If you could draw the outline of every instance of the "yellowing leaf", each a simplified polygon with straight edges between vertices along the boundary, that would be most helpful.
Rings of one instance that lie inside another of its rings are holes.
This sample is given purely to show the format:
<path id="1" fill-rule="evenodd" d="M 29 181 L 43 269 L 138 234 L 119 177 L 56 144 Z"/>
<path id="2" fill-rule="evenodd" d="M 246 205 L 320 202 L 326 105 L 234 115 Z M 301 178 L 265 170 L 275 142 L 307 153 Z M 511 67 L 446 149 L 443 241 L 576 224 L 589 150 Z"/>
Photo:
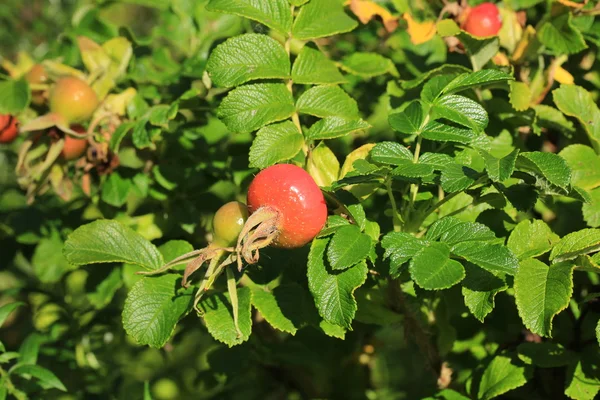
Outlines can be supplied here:
<path id="1" fill-rule="evenodd" d="M 25 52 L 19 52 L 17 55 L 17 62 L 13 63 L 6 59 L 2 61 L 1 67 L 6 70 L 13 79 L 18 79 L 25 74 L 32 68 L 35 63 L 33 59 Z"/>
<path id="2" fill-rule="evenodd" d="M 508 66 L 510 63 L 508 58 L 505 53 L 499 52 L 492 58 L 492 60 L 496 65 L 503 66 Z"/>
<path id="3" fill-rule="evenodd" d="M 558 82 L 562 84 L 573 84 L 574 82 L 574 77 L 566 70 L 560 66 L 557 66 L 554 71 L 554 79 Z"/>
<path id="4" fill-rule="evenodd" d="M 436 32 L 436 25 L 435 21 L 427 21 L 419 22 L 414 20 L 410 14 L 404 13 L 402 17 L 405 19 L 408 25 L 407 31 L 409 34 L 412 43 L 416 45 L 424 43 L 432 39 Z"/>
<path id="5" fill-rule="evenodd" d="M 560 3 L 568 7 L 579 9 L 583 8 L 588 2 L 588 0 L 584 0 L 582 3 L 578 3 L 573 1 L 567 0 L 556 0 Z"/>
<path id="6" fill-rule="evenodd" d="M 367 23 L 376 16 L 379 16 L 382 20 L 385 27 L 388 32 L 393 32 L 398 26 L 398 17 L 393 16 L 388 10 L 372 1 L 368 0 L 349 0 L 344 4 L 350 6 L 350 10 L 354 13 L 363 24 Z"/>

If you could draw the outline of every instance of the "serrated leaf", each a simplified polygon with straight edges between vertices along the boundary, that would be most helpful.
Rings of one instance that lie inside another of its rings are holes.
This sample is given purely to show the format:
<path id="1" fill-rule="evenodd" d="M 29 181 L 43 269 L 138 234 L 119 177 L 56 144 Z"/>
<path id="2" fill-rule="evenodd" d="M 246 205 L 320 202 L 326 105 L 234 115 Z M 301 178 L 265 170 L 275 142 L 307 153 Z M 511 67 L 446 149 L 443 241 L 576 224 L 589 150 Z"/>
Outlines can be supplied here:
<path id="1" fill-rule="evenodd" d="M 582 188 L 586 190 L 590 190 L 600 186 L 600 158 L 591 147 L 581 144 L 573 144 L 564 148 L 558 155 L 564 159 L 572 172 L 571 179 L 571 184 Z"/>
<path id="2" fill-rule="evenodd" d="M 344 340 L 346 332 L 346 329 L 343 327 L 329 322 L 323 319 L 319 324 L 319 326 L 323 332 L 328 336 Z"/>
<path id="3" fill-rule="evenodd" d="M 1 306 L 0 307 L 0 327 L 3 327 L 2 326 L 6 320 L 13 311 L 20 306 L 25 305 L 24 303 L 20 302 L 13 302 L 11 303 L 5 304 Z"/>
<path id="4" fill-rule="evenodd" d="M 377 76 L 383 75 L 388 73 L 396 77 L 399 75 L 394 63 L 389 59 L 382 56 L 376 53 L 355 52 L 345 57 L 341 62 L 340 67 L 347 72 L 356 75 L 366 78 L 371 78 Z"/>
<path id="5" fill-rule="evenodd" d="M 147 270 L 155 270 L 160 268 L 164 263 L 162 255 L 154 245 L 133 230 L 115 221 L 107 220 L 98 220 L 78 228 L 69 236 L 63 249 L 63 253 L 69 262 L 74 265 L 81 265 L 97 263 L 125 263 L 138 265 Z"/>
<path id="6" fill-rule="evenodd" d="M 538 30 L 537 35 L 539 41 L 555 54 L 575 54 L 587 48 L 587 46 L 582 35 L 572 24 L 571 19 L 572 17 L 570 12 L 561 15 L 548 17 L 541 25 Z"/>
<path id="7" fill-rule="evenodd" d="M 468 73 L 464 73 L 458 76 L 446 85 L 442 92 L 444 94 L 454 93 L 475 87 L 500 83 L 515 80 L 512 76 L 503 71 L 492 69 L 486 69 Z"/>
<path id="8" fill-rule="evenodd" d="M 345 13 L 343 5 L 341 1 L 321 0 L 312 0 L 302 7 L 295 19 L 292 30 L 293 37 L 300 40 L 311 40 L 351 31 L 358 26 L 358 22 L 351 18 Z"/>
<path id="9" fill-rule="evenodd" d="M 292 79 L 295 84 L 342 84 L 347 82 L 346 78 L 340 72 L 334 62 L 329 59 L 318 49 L 305 45 L 300 52 L 294 62 L 292 69 Z"/>
<path id="10" fill-rule="evenodd" d="M 97 284 L 93 291 L 88 291 L 87 296 L 91 304 L 97 309 L 101 309 L 107 306 L 112 300 L 116 292 L 124 284 L 121 275 L 121 268 L 114 268 L 107 277 Z"/>
<path id="11" fill-rule="evenodd" d="M 526 171 L 544 179 L 552 184 L 561 188 L 566 188 L 569 186 L 571 179 L 571 172 L 565 160 L 558 155 L 553 153 L 541 152 L 523 152 L 518 155 L 516 166 L 518 169 Z"/>
<path id="12" fill-rule="evenodd" d="M 579 400 L 594 400 L 600 389 L 600 378 L 595 374 L 587 373 L 588 368 L 584 368 L 581 361 L 575 361 L 569 365 L 566 375 L 566 384 L 565 395 L 572 399 Z"/>
<path id="13" fill-rule="evenodd" d="M 252 80 L 263 79 L 287 79 L 290 75 L 290 62 L 289 57 L 281 44 L 267 35 L 259 34 L 245 34 L 227 40 L 212 51 L 208 60 L 206 68 L 213 83 L 218 86 L 225 87 L 234 87 Z"/>
<path id="14" fill-rule="evenodd" d="M 351 119 L 359 116 L 357 103 L 342 89 L 337 86 L 316 86 L 303 93 L 298 99 L 296 103 L 296 108 L 299 113 L 312 115 L 321 118 L 333 116 Z"/>
<path id="15" fill-rule="evenodd" d="M 39 380 L 39 381 L 43 388 L 51 389 L 49 388 L 56 389 L 66 392 L 67 390 L 65 386 L 55 374 L 49 370 L 38 365 L 26 364 L 17 364 L 8 371 L 12 375 L 27 376 L 31 376 Z"/>
<path id="16" fill-rule="evenodd" d="M 29 86 L 25 80 L 7 80 L 0 82 L 0 114 L 10 114 L 14 115 L 20 113 L 28 107 L 31 97 L 31 93 L 29 89 Z"/>
<path id="17" fill-rule="evenodd" d="M 284 34 L 288 34 L 291 30 L 293 15 L 292 17 L 291 9 L 287 0 L 274 0 L 267 2 L 260 0 L 210 0 L 206 7 L 208 11 L 222 12 L 242 16 L 259 22 Z"/>
<path id="18" fill-rule="evenodd" d="M 422 130 L 421 135 L 424 139 L 436 141 L 447 142 L 447 141 L 460 143 L 464 144 L 468 144 L 474 141 L 479 136 L 472 129 L 466 128 L 462 128 L 442 123 L 438 121 L 430 121 Z"/>
<path id="19" fill-rule="evenodd" d="M 313 305 L 307 303 L 310 301 L 305 290 L 299 285 L 294 283 L 280 285 L 271 291 L 258 287 L 252 289 L 252 304 L 261 314 L 269 324 L 280 331 L 287 332 L 293 335 L 301 328 L 310 322 L 313 315 L 309 313 L 308 307 L 312 307 L 312 313 L 317 316 Z"/>
<path id="20" fill-rule="evenodd" d="M 370 156 L 371 160 L 382 164 L 393 165 L 397 165 L 402 164 L 408 161 L 412 162 L 414 155 L 404 146 L 395 142 L 386 142 L 378 142 L 370 151 Z"/>
<path id="21" fill-rule="evenodd" d="M 399 164 L 392 172 L 392 177 L 413 178 L 420 178 L 429 176 L 434 172 L 433 166 L 425 164 L 417 163 L 412 162 L 407 160 Z"/>
<path id="22" fill-rule="evenodd" d="M 421 100 L 427 104 L 431 104 L 441 95 L 443 91 L 449 83 L 453 81 L 459 74 L 455 73 L 449 74 L 444 74 L 433 76 L 429 80 L 425 82 L 421 91 L 420 96 Z"/>
<path id="23" fill-rule="evenodd" d="M 425 236 L 425 239 L 430 240 L 438 240 L 449 245 L 453 245 L 461 242 L 470 241 L 486 241 L 495 240 L 496 238 L 495 234 L 487 226 L 480 223 L 468 222 L 461 221 L 452 217 L 444 217 L 431 225 Z"/>
<path id="24" fill-rule="evenodd" d="M 503 245 L 480 241 L 471 241 L 467 242 L 461 242 L 452 246 L 451 250 L 452 254 L 461 257 L 470 262 L 493 273 L 501 273 L 513 275 L 517 272 L 519 264 L 517 258 L 508 248 Z"/>
<path id="25" fill-rule="evenodd" d="M 465 276 L 465 270 L 461 263 L 455 260 L 450 259 L 450 248 L 447 244 L 438 242 L 433 242 L 422 248 L 411 260 L 409 264 L 409 271 L 413 280 L 422 288 L 428 290 L 439 290 L 448 288 L 460 282 Z"/>
<path id="26" fill-rule="evenodd" d="M 574 130 L 574 126 L 572 122 L 566 118 L 564 114 L 556 108 L 546 105 L 540 104 L 532 107 L 536 113 L 536 124 L 542 127 L 563 131 L 566 135 L 570 135 Z"/>
<path id="27" fill-rule="evenodd" d="M 595 188 L 589 192 L 589 200 L 582 205 L 582 211 L 583 217 L 588 226 L 595 228 L 600 227 L 600 188 Z"/>
<path id="28" fill-rule="evenodd" d="M 241 86 L 231 91 L 222 101 L 217 111 L 217 115 L 231 131 L 238 133 L 252 132 L 268 124 L 289 118 L 295 111 L 294 100 L 291 93 L 284 84 L 274 83 L 261 83 Z"/>
<path id="29" fill-rule="evenodd" d="M 283 122 L 274 124 L 263 127 L 258 131 L 250 149 L 249 156 L 249 165 L 250 167 L 263 169 L 278 162 L 288 160 L 294 157 L 301 149 L 304 142 L 304 138 L 292 121 L 285 121 Z"/>
<path id="30" fill-rule="evenodd" d="M 546 342 L 535 343 L 533 342 L 526 342 L 520 344 L 517 348 L 519 358 L 525 363 L 534 365 L 543 368 L 554 368 L 564 366 L 569 364 L 575 359 L 575 354 L 558 343 Z"/>
<path id="31" fill-rule="evenodd" d="M 228 293 L 215 293 L 208 296 L 205 295 L 199 304 L 199 308 L 204 312 L 202 316 L 209 332 L 217 341 L 225 343 L 229 348 L 247 341 L 251 333 L 252 326 L 251 309 L 251 289 L 247 287 L 237 287 L 238 297 L 239 326 L 242 336 L 238 338 L 233 318 L 233 312 Z"/>
<path id="32" fill-rule="evenodd" d="M 335 233 L 328 244 L 327 253 L 327 258 L 330 265 L 333 270 L 344 270 L 366 259 L 371 248 L 371 240 L 369 236 L 361 232 L 359 228 L 355 225 L 349 225 L 339 228 Z"/>
<path id="33" fill-rule="evenodd" d="M 464 31 L 463 32 L 453 20 L 446 19 L 438 22 L 437 27 L 438 33 L 443 37 L 452 36 L 456 36 L 464 47 L 471 61 L 474 71 L 481 70 L 490 59 L 498 53 L 499 47 L 499 39 L 497 36 L 481 38 L 473 36 Z"/>
<path id="34" fill-rule="evenodd" d="M 549 266 L 536 259 L 528 259 L 520 262 L 519 268 L 515 278 L 514 288 L 517 308 L 525 326 L 534 333 L 550 338 L 552 329 L 552 321 L 555 315 L 567 307 L 572 294 L 573 285 L 572 276 L 573 265 L 567 262 L 553 264 Z"/>
<path id="35" fill-rule="evenodd" d="M 348 119 L 340 117 L 327 117 L 320 120 L 311 126 L 305 134 L 307 140 L 318 140 L 338 138 L 352 133 L 370 128 L 370 124 L 361 119 Z"/>
<path id="36" fill-rule="evenodd" d="M 408 233 L 400 232 L 390 232 L 384 236 L 381 242 L 382 247 L 385 249 L 384 257 L 385 259 L 390 258 L 390 275 L 395 278 L 399 276 L 401 267 L 417 254 L 426 246 L 429 244 L 428 242 L 414 237 L 414 236 Z"/>
<path id="37" fill-rule="evenodd" d="M 424 118 L 422 107 L 419 101 L 412 101 L 409 105 L 399 112 L 394 112 L 389 115 L 388 120 L 389 123 L 392 128 L 397 131 L 404 134 L 409 135 L 420 133 L 421 128 Z"/>
<path id="38" fill-rule="evenodd" d="M 521 260 L 529 258 L 537 257 L 550 251 L 553 245 L 559 241 L 559 236 L 552 232 L 549 226 L 543 220 L 524 220 L 517 225 L 512 231 L 507 243 L 507 247 Z"/>
<path id="39" fill-rule="evenodd" d="M 442 188 L 447 192 L 452 193 L 464 190 L 473 184 L 479 175 L 476 171 L 468 167 L 458 164 L 453 163 L 448 165 L 442 170 L 441 183 Z"/>
<path id="40" fill-rule="evenodd" d="M 487 400 L 501 395 L 509 391 L 525 385 L 533 374 L 533 368 L 508 355 L 498 355 L 490 362 L 484 371 L 479 386 L 478 399 Z"/>
<path id="41" fill-rule="evenodd" d="M 434 119 L 444 118 L 456 123 L 475 130 L 477 132 L 483 131 L 487 126 L 489 121 L 487 113 L 483 107 L 478 103 L 466 97 L 459 95 L 446 95 L 437 99 L 433 104 L 431 113 Z"/>
<path id="42" fill-rule="evenodd" d="M 600 111 L 591 93 L 581 87 L 574 85 L 561 85 L 561 87 L 553 91 L 553 99 L 559 110 L 568 116 L 575 117 L 581 123 L 585 130 L 596 151 L 600 152 Z"/>
<path id="43" fill-rule="evenodd" d="M 504 157 L 499 159 L 484 150 L 479 151 L 484 159 L 488 175 L 493 182 L 501 182 L 511 177 L 512 174 L 515 168 L 517 158 L 519 154 L 519 149 L 516 149 Z"/>
<path id="44" fill-rule="evenodd" d="M 523 82 L 513 81 L 510 84 L 509 98 L 512 106 L 516 111 L 524 111 L 528 109 L 530 105 L 532 95 L 531 90 L 527 84 Z"/>
<path id="45" fill-rule="evenodd" d="M 554 247 L 550 255 L 550 261 L 555 262 L 560 262 L 573 259 L 579 256 L 600 250 L 600 229 L 583 229 L 577 232 L 573 232 L 563 237 Z"/>
<path id="46" fill-rule="evenodd" d="M 329 239 L 320 238 L 313 240 L 308 260 L 308 268 L 307 272 L 309 288 L 314 298 L 319 313 L 326 321 L 350 329 L 357 307 L 353 292 L 366 281 L 368 269 L 365 262 L 359 263 L 350 268 L 343 271 L 332 271 L 326 260 L 326 249 Z"/>
<path id="47" fill-rule="evenodd" d="M 188 289 L 183 293 L 177 293 L 181 288 L 181 276 L 173 274 L 154 277 L 144 277 L 133 286 L 126 299 L 123 311 L 123 325 L 126 332 L 134 338 L 138 343 L 157 348 L 163 347 L 174 332 L 177 322 L 190 310 L 192 303 L 192 289 Z"/>
<path id="48" fill-rule="evenodd" d="M 466 276 L 462 283 L 462 293 L 464 298 L 465 304 L 473 316 L 481 322 L 483 322 L 485 318 L 494 308 L 494 300 L 496 294 L 508 288 L 504 280 L 479 267 L 469 263 L 465 263 Z"/>

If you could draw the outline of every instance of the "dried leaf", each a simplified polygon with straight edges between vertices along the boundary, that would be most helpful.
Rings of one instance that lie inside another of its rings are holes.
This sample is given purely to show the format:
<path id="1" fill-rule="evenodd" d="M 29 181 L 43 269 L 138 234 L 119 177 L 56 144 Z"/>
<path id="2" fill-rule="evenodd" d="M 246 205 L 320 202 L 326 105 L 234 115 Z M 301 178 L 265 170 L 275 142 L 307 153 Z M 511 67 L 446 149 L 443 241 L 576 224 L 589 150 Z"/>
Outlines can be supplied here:
<path id="1" fill-rule="evenodd" d="M 393 32 L 398 26 L 398 17 L 393 16 L 388 10 L 372 1 L 368 0 L 349 0 L 344 4 L 349 5 L 351 10 L 364 25 L 377 16 L 381 18 L 385 27 L 388 32 Z"/>
<path id="2" fill-rule="evenodd" d="M 419 22 L 414 20 L 410 14 L 404 13 L 402 17 L 406 20 L 408 26 L 407 30 L 410 36 L 411 42 L 416 45 L 424 43 L 432 39 L 436 32 L 436 25 L 435 21 L 427 21 Z"/>

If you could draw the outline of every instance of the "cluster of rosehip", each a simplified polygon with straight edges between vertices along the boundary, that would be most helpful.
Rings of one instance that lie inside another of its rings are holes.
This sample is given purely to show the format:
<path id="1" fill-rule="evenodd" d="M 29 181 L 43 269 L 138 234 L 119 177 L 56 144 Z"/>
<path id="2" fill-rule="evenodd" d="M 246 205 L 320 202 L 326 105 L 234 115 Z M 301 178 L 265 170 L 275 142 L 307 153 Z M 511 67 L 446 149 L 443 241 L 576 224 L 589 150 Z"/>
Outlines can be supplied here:
<path id="1" fill-rule="evenodd" d="M 64 138 L 64 144 L 60 155 L 66 160 L 74 160 L 80 158 L 85 152 L 88 146 L 85 128 L 80 124 L 89 121 L 99 104 L 98 97 L 92 88 L 84 81 L 76 77 L 63 77 L 57 80 L 50 90 L 35 88 L 42 87 L 48 87 L 49 79 L 45 69 L 41 64 L 35 64 L 25 76 L 32 89 L 32 105 L 43 111 L 47 104 L 50 111 L 49 117 L 53 118 L 57 127 L 69 127 L 63 131 L 59 129 L 49 129 L 48 133 L 53 142 Z M 0 143 L 9 143 L 15 140 L 19 132 L 19 122 L 15 116 L 5 114 L 0 116 Z"/>
<path id="2" fill-rule="evenodd" d="M 258 173 L 249 186 L 247 197 L 247 205 L 236 201 L 225 204 L 217 211 L 213 219 L 213 240 L 207 247 L 190 252 L 175 259 L 156 271 L 139 273 L 145 275 L 153 275 L 165 272 L 176 265 L 187 264 L 184 273 L 182 285 L 187 287 L 190 276 L 208 262 L 205 276 L 196 295 L 194 306 L 198 312 L 197 305 L 203 295 L 212 285 L 218 276 L 226 269 L 228 277 L 228 287 L 234 310 L 234 317 L 237 321 L 237 303 L 235 295 L 235 279 L 232 271 L 227 266 L 235 263 L 241 272 L 244 263 L 255 264 L 259 259 L 259 250 L 270 245 L 290 249 L 302 247 L 312 241 L 325 225 L 327 217 L 327 206 L 322 192 L 311 176 L 302 168 L 289 164 L 279 164 L 267 168 Z"/>

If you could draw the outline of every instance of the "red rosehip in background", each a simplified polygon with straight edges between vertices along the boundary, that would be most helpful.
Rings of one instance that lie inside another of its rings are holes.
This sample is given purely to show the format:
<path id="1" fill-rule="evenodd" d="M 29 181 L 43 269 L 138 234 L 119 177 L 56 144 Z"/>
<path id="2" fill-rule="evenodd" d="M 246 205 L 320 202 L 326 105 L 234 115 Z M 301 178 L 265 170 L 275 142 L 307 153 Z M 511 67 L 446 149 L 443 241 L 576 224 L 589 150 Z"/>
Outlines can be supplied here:
<path id="1" fill-rule="evenodd" d="M 483 3 L 470 9 L 463 27 L 464 30 L 474 36 L 483 37 L 497 35 L 502 26 L 502 23 L 499 11 L 495 4 L 491 3 Z"/>

